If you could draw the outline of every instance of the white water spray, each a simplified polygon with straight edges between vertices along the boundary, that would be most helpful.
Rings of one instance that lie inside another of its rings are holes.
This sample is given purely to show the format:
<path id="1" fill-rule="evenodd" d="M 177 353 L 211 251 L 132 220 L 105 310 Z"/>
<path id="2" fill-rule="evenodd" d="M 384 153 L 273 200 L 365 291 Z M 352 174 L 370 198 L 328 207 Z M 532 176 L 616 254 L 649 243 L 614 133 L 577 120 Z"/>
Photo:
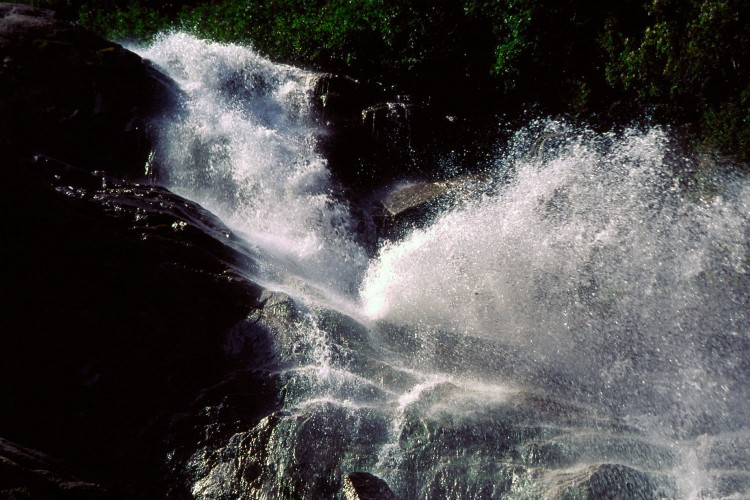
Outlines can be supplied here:
<path id="1" fill-rule="evenodd" d="M 735 367 L 742 364 L 750 332 L 748 235 L 750 231 L 750 185 L 745 181 L 716 180 L 717 184 L 686 192 L 669 169 L 667 135 L 659 129 L 627 132 L 623 137 L 599 136 L 554 123 L 548 125 L 557 144 L 547 144 L 543 158 L 510 155 L 498 160 L 499 170 L 510 168 L 515 172 L 509 184 L 442 215 L 429 227 L 414 231 L 402 241 L 387 244 L 368 270 L 361 292 L 364 309 L 372 319 L 416 326 L 425 346 L 442 331 L 477 337 L 524 352 L 526 360 L 573 379 L 583 379 L 612 404 L 622 404 L 621 413 L 659 411 L 668 399 L 676 406 L 667 425 L 701 426 L 704 418 L 750 417 L 747 399 L 746 383 L 735 379 Z M 648 393 L 663 394 L 664 401 L 642 400 Z"/>
<path id="2" fill-rule="evenodd" d="M 197 201 L 219 216 L 234 230 L 260 249 L 269 275 L 262 278 L 274 280 L 294 276 L 334 293 L 346 293 L 356 289 L 365 261 L 365 253 L 357 242 L 347 207 L 333 196 L 330 175 L 325 160 L 315 150 L 319 130 L 310 116 L 311 92 L 317 75 L 288 66 L 271 63 L 248 48 L 202 41 L 185 34 L 174 34 L 161 38 L 141 55 L 153 61 L 177 82 L 186 95 L 184 112 L 179 119 L 164 124 L 160 132 L 159 153 L 168 186 L 178 193 Z"/>

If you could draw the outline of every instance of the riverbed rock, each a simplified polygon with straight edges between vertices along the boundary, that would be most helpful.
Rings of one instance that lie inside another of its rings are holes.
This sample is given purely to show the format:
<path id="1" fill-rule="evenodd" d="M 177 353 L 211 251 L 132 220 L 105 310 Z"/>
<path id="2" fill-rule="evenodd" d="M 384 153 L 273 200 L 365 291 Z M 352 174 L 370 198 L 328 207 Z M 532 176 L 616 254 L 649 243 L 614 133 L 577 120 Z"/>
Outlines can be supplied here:
<path id="1" fill-rule="evenodd" d="M 576 476 L 567 479 L 569 486 L 563 494 L 563 498 L 592 500 L 598 499 L 640 498 L 645 499 L 674 498 L 677 492 L 672 482 L 663 478 L 657 477 L 627 466 L 618 464 L 604 464 L 588 467 Z"/>
<path id="2" fill-rule="evenodd" d="M 175 84 L 146 61 L 119 45 L 105 40 L 75 24 L 58 18 L 54 11 L 0 2 L 0 149 L 26 155 L 43 154 L 88 170 L 105 170 L 135 177 L 144 175 L 150 152 L 149 129 L 160 112 L 175 111 L 177 88 Z"/>

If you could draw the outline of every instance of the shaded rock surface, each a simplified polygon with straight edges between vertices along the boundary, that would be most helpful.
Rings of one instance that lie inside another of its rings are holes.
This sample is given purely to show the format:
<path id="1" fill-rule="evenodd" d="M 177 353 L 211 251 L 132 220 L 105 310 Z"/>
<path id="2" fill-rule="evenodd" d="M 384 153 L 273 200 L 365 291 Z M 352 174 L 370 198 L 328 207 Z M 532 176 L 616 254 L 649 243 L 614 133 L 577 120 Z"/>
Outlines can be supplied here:
<path id="1" fill-rule="evenodd" d="M 182 479 L 172 465 L 201 442 L 245 428 L 275 409 L 275 392 L 262 374 L 274 361 L 267 330 L 253 318 L 264 306 L 263 290 L 245 276 L 255 264 L 243 242 L 209 212 L 161 187 L 127 180 L 143 178 L 150 154 L 149 129 L 162 113 L 176 111 L 177 86 L 136 55 L 55 16 L 52 11 L 0 3 L 0 207 L 9 244 L 3 246 L 3 313 L 0 319 L 0 438 L 0 491 L 19 498 L 159 498 L 182 495 Z"/>
<path id="2" fill-rule="evenodd" d="M 344 480 L 343 492 L 346 500 L 396 500 L 396 497 L 383 479 L 366 472 L 354 472 L 347 475 Z"/>
<path id="3" fill-rule="evenodd" d="M 4 164 L 1 199 L 7 234 L 12 236 L 14 244 L 5 249 L 3 334 L 0 355 L 0 436 L 50 454 L 82 472 L 81 481 L 101 483 L 123 496 L 161 497 L 166 486 L 163 467 L 166 455 L 195 442 L 194 431 L 183 424 L 191 419 L 206 420 L 215 428 L 258 418 L 273 408 L 273 397 L 268 396 L 257 372 L 247 372 L 247 367 L 272 362 L 265 331 L 250 318 L 262 307 L 260 288 L 244 277 L 243 270 L 251 269 L 252 258 L 242 251 L 241 242 L 210 213 L 162 188 L 136 184 L 45 159 L 31 163 L 19 161 Z M 246 381 L 229 396 L 221 388 L 240 378 Z M 200 416 L 210 406 L 223 407 L 219 415 Z"/>
<path id="4" fill-rule="evenodd" d="M 42 499 L 102 499 L 113 498 L 113 495 L 100 485 L 82 481 L 73 475 L 66 465 L 38 451 L 29 449 L 0 438 L 0 498 L 19 499 L 27 498 Z"/>
<path id="5" fill-rule="evenodd" d="M 54 12 L 27 6 L 2 3 L 0 7 L 0 149 L 29 154 L 45 154 L 88 170 L 107 170 L 133 176 L 142 176 L 150 151 L 148 127 L 158 113 L 174 108 L 176 88 L 172 81 L 138 56 L 116 44 L 106 41 L 75 24 L 56 18 Z"/>
<path id="6" fill-rule="evenodd" d="M 429 102 L 416 102 L 395 88 L 387 88 L 377 83 L 357 80 L 340 75 L 326 74 L 320 78 L 314 92 L 318 116 L 330 133 L 321 138 L 319 146 L 329 162 L 331 170 L 356 201 L 365 198 L 375 190 L 393 186 L 405 179 L 420 179 L 430 182 L 454 176 L 458 173 L 480 172 L 492 156 L 491 149 L 497 138 L 497 123 L 484 123 L 489 118 L 465 117 L 447 115 Z"/>

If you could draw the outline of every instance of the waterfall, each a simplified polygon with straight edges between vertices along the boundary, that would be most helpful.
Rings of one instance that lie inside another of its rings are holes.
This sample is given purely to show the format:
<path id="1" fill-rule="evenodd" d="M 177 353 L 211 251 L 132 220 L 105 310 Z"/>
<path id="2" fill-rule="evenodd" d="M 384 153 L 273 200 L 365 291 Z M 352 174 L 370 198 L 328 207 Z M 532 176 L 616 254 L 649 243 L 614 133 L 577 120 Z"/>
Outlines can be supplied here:
<path id="1" fill-rule="evenodd" d="M 185 95 L 183 112 L 179 118 L 161 126 L 157 157 L 161 159 L 164 182 L 176 192 L 198 202 L 219 216 L 234 230 L 263 253 L 267 279 L 278 281 L 281 273 L 321 287 L 332 293 L 346 293 L 356 289 L 366 262 L 365 254 L 353 233 L 354 225 L 346 205 L 334 195 L 325 159 L 315 151 L 316 138 L 321 132 L 310 115 L 312 89 L 317 75 L 288 66 L 276 65 L 244 47 L 203 42 L 184 33 L 163 37 L 141 54 L 162 68 L 179 84 Z"/>
<path id="2" fill-rule="evenodd" d="M 749 493 L 750 351 L 750 182 L 681 154 L 663 128 L 633 128 L 617 133 L 599 133 L 554 120 L 531 123 L 498 150 L 483 187 L 445 204 L 433 221 L 383 245 L 371 259 L 361 246 L 348 203 L 339 197 L 315 139 L 323 132 L 311 117 L 310 100 L 316 74 L 269 62 L 248 48 L 204 42 L 183 34 L 171 34 L 141 52 L 176 80 L 184 92 L 184 112 L 160 126 L 157 154 L 166 185 L 214 212 L 244 239 L 260 264 L 255 278 L 271 290 L 287 292 L 274 297 L 285 309 L 270 325 L 282 365 L 275 376 L 283 394 L 283 409 L 227 441 L 209 462 L 198 452 L 189 465 L 198 477 L 191 489 L 198 497 L 341 497 L 342 476 L 351 471 L 369 471 L 383 478 L 403 498 L 480 498 L 562 496 L 596 488 L 600 477 L 620 478 L 625 496 L 722 497 Z"/>

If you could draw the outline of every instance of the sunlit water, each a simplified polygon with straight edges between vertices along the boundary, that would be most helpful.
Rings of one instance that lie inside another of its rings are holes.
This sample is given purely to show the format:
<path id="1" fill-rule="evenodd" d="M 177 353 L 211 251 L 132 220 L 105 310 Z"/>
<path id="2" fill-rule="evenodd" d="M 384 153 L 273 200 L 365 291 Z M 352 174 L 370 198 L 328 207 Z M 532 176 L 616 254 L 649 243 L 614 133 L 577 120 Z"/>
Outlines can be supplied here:
<path id="1" fill-rule="evenodd" d="M 206 43 L 178 33 L 161 39 L 142 53 L 175 79 L 185 94 L 183 114 L 163 126 L 158 147 L 165 181 L 173 190 L 206 206 L 246 239 L 260 265 L 254 277 L 272 290 L 285 290 L 295 301 L 278 300 L 283 312 L 268 322 L 278 343 L 285 408 L 227 442 L 223 458 L 192 486 L 196 496 L 297 497 L 337 497 L 344 473 L 360 470 L 376 473 L 401 497 L 468 498 L 562 496 L 601 464 L 625 465 L 648 475 L 629 477 L 656 496 L 713 497 L 750 495 L 750 390 L 745 378 L 750 374 L 750 182 L 727 175 L 675 171 L 700 167 L 694 159 L 680 157 L 663 129 L 633 129 L 617 134 L 598 134 L 555 121 L 530 124 L 498 153 L 485 188 L 448 206 L 427 225 L 381 247 L 376 257 L 368 261 L 346 203 L 337 197 L 324 159 L 315 149 L 320 130 L 311 116 L 311 90 L 317 75 L 268 62 L 247 48 Z M 257 459 L 256 468 L 241 464 Z"/>
<path id="2" fill-rule="evenodd" d="M 177 34 L 162 39 L 142 54 L 157 63 L 179 84 L 185 95 L 183 112 L 179 118 L 162 126 L 158 156 L 165 159 L 164 180 L 173 190 L 209 208 L 265 255 L 274 269 L 303 279 L 334 292 L 346 292 L 356 288 L 366 262 L 364 252 L 356 242 L 346 205 L 334 198 L 326 162 L 314 149 L 319 132 L 310 116 L 311 91 L 316 75 L 289 66 L 275 65 L 244 47 L 206 43 L 184 34 Z"/>

